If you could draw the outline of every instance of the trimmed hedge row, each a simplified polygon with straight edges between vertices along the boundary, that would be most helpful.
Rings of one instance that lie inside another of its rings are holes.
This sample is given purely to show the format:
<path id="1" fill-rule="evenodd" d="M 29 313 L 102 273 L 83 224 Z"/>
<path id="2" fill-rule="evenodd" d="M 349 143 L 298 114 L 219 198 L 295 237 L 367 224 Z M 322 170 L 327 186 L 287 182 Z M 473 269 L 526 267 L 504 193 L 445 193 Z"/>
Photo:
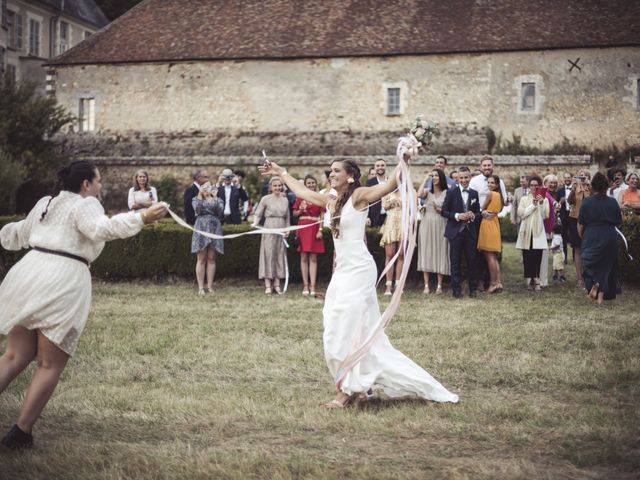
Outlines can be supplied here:
<path id="1" fill-rule="evenodd" d="M 172 276 L 194 278 L 195 256 L 190 251 L 192 232 L 177 225 L 172 219 L 164 219 L 154 224 L 145 226 L 139 234 L 130 238 L 108 242 L 99 258 L 91 265 L 92 275 L 105 279 L 123 279 L 144 278 L 163 279 Z M 217 258 L 216 278 L 233 277 L 258 277 L 260 235 L 249 235 L 239 239 L 226 241 L 224 245 L 225 254 Z M 628 240 L 631 253 L 635 258 L 630 262 L 620 241 L 619 260 L 621 280 L 640 284 L 640 218 L 626 218 L 621 228 Z M 333 245 L 329 228 L 323 230 L 326 253 L 318 256 L 318 277 L 322 282 L 332 275 Z M 379 246 L 380 236 L 378 229 L 367 229 L 367 244 L 380 270 L 384 263 L 384 250 Z M 12 252 L 0 248 L 0 278 L 4 277 L 9 268 L 18 261 L 27 251 Z M 288 258 L 291 281 L 300 281 L 299 255 L 294 248 L 289 248 Z M 503 242 L 515 242 L 518 233 L 507 217 L 500 219 Z M 240 233 L 251 229 L 248 224 L 224 226 L 224 234 Z M 411 278 L 421 278 L 421 273 L 416 271 L 417 254 L 412 259 Z M 0 217 L 0 228 L 7 223 L 20 220 L 22 217 Z"/>
<path id="2" fill-rule="evenodd" d="M 107 242 L 102 253 L 91 266 L 93 276 L 105 279 L 120 279 L 147 278 L 162 279 L 173 276 L 194 278 L 196 256 L 190 251 L 192 232 L 178 225 L 171 219 L 164 219 L 154 224 L 145 226 L 139 234 L 134 237 Z M 218 257 L 216 268 L 216 278 L 245 276 L 258 278 L 258 271 L 260 240 L 260 235 L 249 235 L 238 239 L 224 242 L 224 255 Z M 333 245 L 329 228 L 323 231 L 326 253 L 318 256 L 318 275 L 320 280 L 326 280 L 331 276 L 333 259 Z M 0 279 L 28 250 L 8 251 L 0 248 Z M 372 254 L 379 265 L 384 263 L 384 251 L 378 247 L 380 235 L 377 229 L 367 229 L 367 240 L 369 245 L 373 245 Z M 290 278 L 294 281 L 300 280 L 300 258 L 294 248 L 290 247 L 288 251 Z M 224 226 L 224 234 L 231 234 L 249 231 L 251 227 L 247 224 Z M 8 223 L 21 220 L 23 217 L 0 217 L 0 228 Z"/>
<path id="3" fill-rule="evenodd" d="M 628 257 L 624 245 L 621 239 L 619 240 L 618 251 L 618 261 L 620 277 L 625 282 L 640 284 L 640 217 L 636 216 L 624 218 L 622 225 L 619 228 L 626 238 L 629 246 L 629 252 L 633 258 L 632 262 Z"/>

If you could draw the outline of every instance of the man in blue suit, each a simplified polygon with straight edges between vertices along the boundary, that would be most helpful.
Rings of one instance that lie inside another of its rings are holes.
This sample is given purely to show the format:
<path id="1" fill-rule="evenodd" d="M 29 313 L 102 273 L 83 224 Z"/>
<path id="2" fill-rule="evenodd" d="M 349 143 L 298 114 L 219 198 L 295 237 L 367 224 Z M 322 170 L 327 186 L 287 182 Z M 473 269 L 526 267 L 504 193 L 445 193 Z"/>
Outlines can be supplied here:
<path id="1" fill-rule="evenodd" d="M 461 258 L 463 253 L 465 254 L 469 278 L 469 297 L 476 297 L 477 278 L 476 263 L 478 228 L 480 217 L 480 208 L 478 192 L 468 187 L 471 177 L 469 167 L 464 166 L 459 168 L 458 186 L 448 189 L 440 214 L 448 220 L 445 231 L 445 237 L 450 241 L 450 252 L 451 274 L 453 294 L 454 298 L 462 298 L 462 287 Z"/>

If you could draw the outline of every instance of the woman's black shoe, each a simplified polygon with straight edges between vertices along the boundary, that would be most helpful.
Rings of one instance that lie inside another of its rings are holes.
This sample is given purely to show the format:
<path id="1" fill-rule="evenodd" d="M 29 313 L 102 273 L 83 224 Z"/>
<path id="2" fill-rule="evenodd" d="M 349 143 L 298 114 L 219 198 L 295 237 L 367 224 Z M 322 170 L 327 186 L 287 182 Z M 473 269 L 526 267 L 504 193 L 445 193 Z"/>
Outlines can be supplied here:
<path id="1" fill-rule="evenodd" d="M 27 433 L 23 431 L 15 424 L 8 433 L 4 437 L 0 443 L 6 447 L 10 449 L 18 449 L 29 448 L 33 447 L 33 437 L 31 433 Z"/>

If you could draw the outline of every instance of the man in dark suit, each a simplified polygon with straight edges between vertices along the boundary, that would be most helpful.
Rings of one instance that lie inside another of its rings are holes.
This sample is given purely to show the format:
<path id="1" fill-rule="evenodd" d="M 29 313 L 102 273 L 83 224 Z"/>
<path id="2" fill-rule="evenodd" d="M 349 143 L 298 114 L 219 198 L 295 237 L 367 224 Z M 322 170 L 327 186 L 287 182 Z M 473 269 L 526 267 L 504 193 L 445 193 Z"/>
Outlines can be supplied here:
<path id="1" fill-rule="evenodd" d="M 201 185 L 202 185 L 209 181 L 209 176 L 206 170 L 200 169 L 195 172 L 193 176 L 194 181 L 185 191 L 183 196 L 184 204 L 184 213 L 186 222 L 190 225 L 195 225 L 195 213 L 192 204 L 192 199 L 198 195 Z"/>
<path id="2" fill-rule="evenodd" d="M 560 204 L 559 216 L 562 229 L 563 249 L 565 257 L 564 263 L 567 264 L 568 254 L 569 224 L 569 216 L 570 206 L 567 201 L 569 195 L 571 191 L 573 183 L 573 173 L 566 172 L 563 176 L 563 185 L 558 190 L 556 194 L 556 199 Z"/>
<path id="3" fill-rule="evenodd" d="M 241 208 L 244 203 L 248 199 L 244 190 L 240 190 L 237 186 L 233 185 L 233 181 L 235 176 L 233 172 L 229 169 L 224 169 L 222 173 L 222 184 L 218 189 L 217 196 L 224 202 L 223 219 L 223 224 L 240 224 L 242 219 Z"/>
<path id="4" fill-rule="evenodd" d="M 386 218 L 386 213 L 382 207 L 381 202 L 378 202 L 369 206 L 368 215 L 371 226 L 380 227 L 384 222 Z M 379 159 L 374 163 L 375 177 L 371 178 L 366 181 L 366 186 L 374 186 L 387 181 L 386 174 L 386 161 Z"/>
<path id="5" fill-rule="evenodd" d="M 476 297 L 477 280 L 476 259 L 478 228 L 480 217 L 480 208 L 478 192 L 468 188 L 471 177 L 469 168 L 464 166 L 459 168 L 458 187 L 448 189 L 442 206 L 441 215 L 448 219 L 445 231 L 445 237 L 450 241 L 450 252 L 451 274 L 453 294 L 454 298 L 462 298 L 462 288 L 461 257 L 464 252 L 467 265 L 470 297 Z"/>

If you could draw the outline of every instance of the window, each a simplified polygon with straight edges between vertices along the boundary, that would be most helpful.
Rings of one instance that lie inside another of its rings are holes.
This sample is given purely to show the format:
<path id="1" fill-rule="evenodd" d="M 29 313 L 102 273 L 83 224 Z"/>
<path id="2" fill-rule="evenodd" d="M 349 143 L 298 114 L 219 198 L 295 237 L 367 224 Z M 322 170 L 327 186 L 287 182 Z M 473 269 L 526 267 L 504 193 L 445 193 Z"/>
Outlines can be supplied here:
<path id="1" fill-rule="evenodd" d="M 91 36 L 93 34 L 89 31 L 86 31 L 85 29 L 84 34 L 84 38 L 85 40 Z"/>
<path id="2" fill-rule="evenodd" d="M 14 20 L 14 30 L 15 34 L 14 37 L 15 42 L 13 46 L 16 50 L 23 50 L 23 19 L 22 15 L 16 13 Z"/>
<path id="3" fill-rule="evenodd" d="M 526 83 L 522 83 L 521 92 L 521 111 L 526 112 L 534 112 L 536 109 L 535 101 L 536 91 L 536 87 L 535 83 L 524 82 Z"/>
<path id="4" fill-rule="evenodd" d="M 5 49 L 2 47 L 0 47 L 0 76 L 1 78 L 4 74 L 5 70 Z"/>
<path id="5" fill-rule="evenodd" d="M 95 130 L 95 98 L 81 98 L 79 105 L 79 128 L 80 132 L 90 132 Z"/>
<path id="6" fill-rule="evenodd" d="M 7 0 L 1 0 L 0 6 L 1 12 L 0 10 L 1 22 L 1 26 L 6 28 L 7 24 L 7 12 L 8 14 L 7 7 Z"/>
<path id="7" fill-rule="evenodd" d="M 40 56 L 40 23 L 37 19 L 29 18 L 29 55 Z"/>
<path id="8" fill-rule="evenodd" d="M 400 88 L 394 88 L 387 88 L 387 115 L 400 115 Z"/>
<path id="9" fill-rule="evenodd" d="M 59 37 L 60 35 L 59 54 L 64 53 L 69 47 L 69 23 L 62 21 L 60 23 L 60 28 Z"/>
<path id="10" fill-rule="evenodd" d="M 7 11 L 7 22 L 8 36 L 7 34 L 8 42 L 8 47 L 13 49 L 20 50 L 22 49 L 22 16 L 11 11 Z"/>

